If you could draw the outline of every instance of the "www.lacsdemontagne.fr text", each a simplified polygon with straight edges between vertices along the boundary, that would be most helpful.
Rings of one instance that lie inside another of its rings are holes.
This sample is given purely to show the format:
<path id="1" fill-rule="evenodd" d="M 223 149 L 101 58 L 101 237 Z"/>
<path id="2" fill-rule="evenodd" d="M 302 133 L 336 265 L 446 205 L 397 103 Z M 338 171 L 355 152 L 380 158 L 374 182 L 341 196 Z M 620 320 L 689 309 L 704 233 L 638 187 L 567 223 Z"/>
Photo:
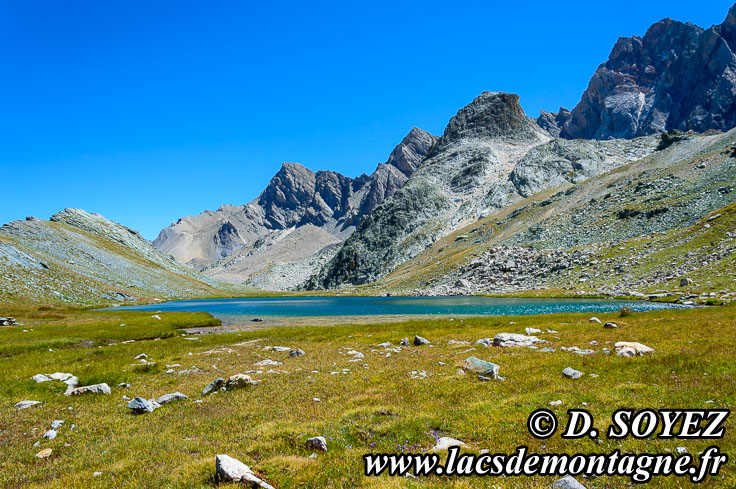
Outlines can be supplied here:
<path id="1" fill-rule="evenodd" d="M 485 454 L 461 453 L 459 447 L 450 447 L 445 463 L 441 463 L 441 456 L 435 453 L 413 454 L 367 454 L 363 456 L 366 476 L 377 476 L 385 473 L 392 476 L 403 476 L 407 475 L 422 476 L 434 475 L 443 476 L 602 476 L 625 476 L 638 483 L 645 483 L 655 476 L 669 476 L 688 477 L 692 483 L 700 483 L 709 475 L 714 477 L 729 458 L 713 445 L 696 457 L 687 453 L 676 455 L 670 453 L 650 454 L 621 453 L 618 449 L 608 453 L 584 454 L 547 454 L 529 453 L 527 447 L 520 446 L 511 454 Z"/>

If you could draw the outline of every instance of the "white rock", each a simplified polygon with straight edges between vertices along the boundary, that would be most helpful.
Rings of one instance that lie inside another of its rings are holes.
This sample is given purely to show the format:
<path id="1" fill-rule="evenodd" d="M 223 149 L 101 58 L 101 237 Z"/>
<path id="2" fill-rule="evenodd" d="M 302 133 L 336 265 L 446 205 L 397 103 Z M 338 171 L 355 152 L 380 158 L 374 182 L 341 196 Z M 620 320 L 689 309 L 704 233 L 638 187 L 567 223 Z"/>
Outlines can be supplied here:
<path id="1" fill-rule="evenodd" d="M 187 396 L 179 392 L 163 395 L 156 399 L 156 402 L 161 405 L 164 405 L 174 401 L 187 400 L 188 398 Z"/>
<path id="2" fill-rule="evenodd" d="M 51 424 L 51 428 L 55 430 L 59 428 L 64 422 L 64 420 L 54 420 Z"/>
<path id="3" fill-rule="evenodd" d="M 615 351 L 617 356 L 624 357 L 628 357 L 639 356 L 654 353 L 655 350 L 647 346 L 640 343 L 634 342 L 616 342 L 615 345 Z"/>
<path id="4" fill-rule="evenodd" d="M 254 366 L 259 367 L 274 365 L 282 365 L 282 362 L 276 361 L 270 359 L 267 359 L 263 360 L 253 364 Z"/>
<path id="5" fill-rule="evenodd" d="M 272 486 L 256 476 L 250 468 L 238 460 L 224 454 L 216 456 L 216 475 L 215 477 L 217 482 L 246 482 L 256 487 L 260 487 L 266 489 L 274 489 Z"/>
<path id="6" fill-rule="evenodd" d="M 449 437 L 442 437 L 437 440 L 437 444 L 430 450 L 437 451 L 446 450 L 452 447 L 457 447 L 466 446 L 465 442 Z"/>
<path id="7" fill-rule="evenodd" d="M 590 319 L 589 317 L 589 322 L 592 323 L 597 323 L 599 324 L 603 322 L 598 318 L 596 317 L 591 317 Z"/>
<path id="8" fill-rule="evenodd" d="M 110 387 L 105 383 L 97 384 L 70 389 L 65 392 L 65 395 L 74 396 L 86 394 L 104 394 L 108 395 L 111 394 Z"/>
<path id="9" fill-rule="evenodd" d="M 41 404 L 41 401 L 25 400 L 17 403 L 13 406 L 17 409 L 24 409 L 28 408 L 32 406 Z"/>
<path id="10" fill-rule="evenodd" d="M 498 333 L 493 339 L 492 345 L 500 347 L 513 347 L 530 346 L 541 343 L 548 343 L 534 336 L 529 336 L 513 333 Z"/>
<path id="11" fill-rule="evenodd" d="M 52 440 L 56 438 L 57 437 L 57 433 L 56 430 L 52 429 L 47 431 L 46 431 L 43 436 L 44 439 Z"/>
<path id="12" fill-rule="evenodd" d="M 574 478 L 568 475 L 563 478 L 558 480 L 553 483 L 552 488 L 555 489 L 586 489 L 586 487 L 581 484 Z"/>
<path id="13" fill-rule="evenodd" d="M 528 327 L 525 329 L 526 334 L 529 335 L 540 333 L 542 333 L 542 330 L 534 328 Z"/>

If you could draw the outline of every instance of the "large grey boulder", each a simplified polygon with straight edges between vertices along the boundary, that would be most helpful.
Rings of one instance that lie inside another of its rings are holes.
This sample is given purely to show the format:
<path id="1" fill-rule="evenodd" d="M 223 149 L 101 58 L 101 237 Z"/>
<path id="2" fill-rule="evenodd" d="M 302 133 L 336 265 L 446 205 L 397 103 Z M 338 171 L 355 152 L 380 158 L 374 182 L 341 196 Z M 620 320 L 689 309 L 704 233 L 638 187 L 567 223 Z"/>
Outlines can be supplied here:
<path id="1" fill-rule="evenodd" d="M 496 364 L 482 360 L 474 356 L 471 356 L 466 359 L 463 364 L 463 370 L 473 372 L 485 377 L 498 378 L 499 370 L 499 366 Z"/>

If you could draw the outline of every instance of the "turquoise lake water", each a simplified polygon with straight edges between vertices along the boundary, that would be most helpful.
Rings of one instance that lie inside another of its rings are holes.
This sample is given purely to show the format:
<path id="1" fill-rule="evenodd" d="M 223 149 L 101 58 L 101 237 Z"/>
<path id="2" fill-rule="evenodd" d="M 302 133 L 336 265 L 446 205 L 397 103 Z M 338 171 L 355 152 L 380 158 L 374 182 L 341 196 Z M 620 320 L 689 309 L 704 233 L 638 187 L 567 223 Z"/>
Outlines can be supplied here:
<path id="1" fill-rule="evenodd" d="M 470 297 L 461 296 L 457 297 L 295 297 L 243 298 L 175 301 L 141 306 L 124 306 L 113 308 L 117 310 L 183 311 L 205 311 L 218 318 L 229 321 L 278 316 L 287 317 L 401 315 L 466 315 L 481 316 L 526 315 L 573 312 L 597 313 L 614 312 L 625 306 L 636 312 L 687 307 L 678 305 L 640 301 L 620 301 L 600 299 L 557 299 Z"/>

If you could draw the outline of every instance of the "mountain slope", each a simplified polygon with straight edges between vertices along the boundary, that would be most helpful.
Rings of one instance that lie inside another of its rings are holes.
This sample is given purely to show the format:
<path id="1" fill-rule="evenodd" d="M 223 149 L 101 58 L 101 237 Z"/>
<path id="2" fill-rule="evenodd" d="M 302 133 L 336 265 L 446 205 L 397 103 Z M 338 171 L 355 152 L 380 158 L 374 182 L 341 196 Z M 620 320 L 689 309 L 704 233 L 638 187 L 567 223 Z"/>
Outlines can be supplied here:
<path id="1" fill-rule="evenodd" d="M 557 114 L 542 113 L 539 124 L 553 133 L 559 129 L 560 137 L 594 139 L 629 138 L 662 132 L 673 129 L 703 132 L 709 129 L 728 130 L 736 125 L 736 4 L 729 11 L 723 23 L 705 30 L 692 24 L 665 19 L 651 26 L 643 37 L 620 38 L 613 48 L 607 61 L 599 66 L 577 106 L 569 113 L 562 110 Z"/>
<path id="2" fill-rule="evenodd" d="M 380 278 L 402 263 L 413 258 L 443 236 L 542 190 L 568 182 L 577 183 L 651 154 L 659 144 L 659 138 L 652 137 L 629 141 L 579 141 L 553 140 L 523 113 L 515 95 L 486 92 L 477 98 L 450 121 L 444 135 L 433 151 L 402 189 L 384 203 L 346 243 L 334 259 L 306 284 L 310 288 L 331 288 L 345 283 L 360 284 Z"/>
<path id="3" fill-rule="evenodd" d="M 736 129 L 728 133 L 716 135 L 681 134 L 678 141 L 660 147 L 650 155 L 576 184 L 566 182 L 532 195 L 438 241 L 412 261 L 403 264 L 382 280 L 361 289 L 364 293 L 386 292 L 430 295 L 520 292 L 535 289 L 573 290 L 578 293 L 621 295 L 634 291 L 652 293 L 660 289 L 684 292 L 696 290 L 722 295 L 736 289 L 736 277 L 733 272 L 736 259 Z M 680 279 L 692 279 L 695 283 L 680 287 Z"/>
<path id="4" fill-rule="evenodd" d="M 96 214 L 90 214 L 78 209 L 66 209 L 45 222 L 31 217 L 24 221 L 14 221 L 0 227 L 0 302 L 62 302 L 78 304 L 114 303 L 134 300 L 167 299 L 217 295 L 223 293 L 214 281 L 176 263 L 169 257 L 162 254 L 136 232 Z"/>
<path id="5" fill-rule="evenodd" d="M 336 244 L 342 243 L 375 208 L 404 184 L 438 139 L 434 136 L 415 127 L 393 150 L 386 163 L 379 164 L 374 174 L 351 178 L 329 171 L 314 172 L 297 163 L 285 163 L 258 198 L 244 206 L 224 206 L 216 211 L 207 211 L 199 215 L 183 218 L 163 230 L 153 244 L 158 249 L 173 256 L 178 262 L 223 281 L 236 283 L 253 282 L 266 289 L 289 289 L 305 280 Z"/>

